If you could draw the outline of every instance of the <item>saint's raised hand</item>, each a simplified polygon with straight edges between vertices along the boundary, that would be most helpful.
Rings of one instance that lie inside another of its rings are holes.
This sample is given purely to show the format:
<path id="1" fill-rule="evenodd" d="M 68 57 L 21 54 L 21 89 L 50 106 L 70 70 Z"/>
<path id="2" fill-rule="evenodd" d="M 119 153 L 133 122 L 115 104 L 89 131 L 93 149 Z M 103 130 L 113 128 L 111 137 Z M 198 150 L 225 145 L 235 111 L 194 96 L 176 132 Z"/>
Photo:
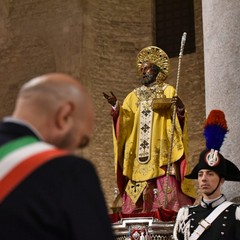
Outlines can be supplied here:
<path id="1" fill-rule="evenodd" d="M 115 106 L 117 101 L 117 99 L 115 95 L 114 96 L 113 92 L 109 92 L 112 94 L 110 95 L 109 95 L 104 92 L 103 91 L 103 96 L 107 99 L 108 103 L 112 105 L 113 106 Z"/>

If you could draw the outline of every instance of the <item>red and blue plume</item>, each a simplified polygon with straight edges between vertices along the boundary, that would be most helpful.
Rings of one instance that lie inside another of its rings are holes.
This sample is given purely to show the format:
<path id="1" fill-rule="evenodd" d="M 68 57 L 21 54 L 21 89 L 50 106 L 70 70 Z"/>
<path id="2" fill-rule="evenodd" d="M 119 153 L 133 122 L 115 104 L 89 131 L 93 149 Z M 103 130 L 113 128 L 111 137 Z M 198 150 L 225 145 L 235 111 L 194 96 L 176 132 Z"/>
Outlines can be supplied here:
<path id="1" fill-rule="evenodd" d="M 228 131 L 227 123 L 225 117 L 225 113 L 220 110 L 212 110 L 209 114 L 204 126 L 204 134 L 206 141 L 206 146 L 208 149 L 212 149 L 217 150 L 219 151 L 223 143 L 225 136 Z"/>

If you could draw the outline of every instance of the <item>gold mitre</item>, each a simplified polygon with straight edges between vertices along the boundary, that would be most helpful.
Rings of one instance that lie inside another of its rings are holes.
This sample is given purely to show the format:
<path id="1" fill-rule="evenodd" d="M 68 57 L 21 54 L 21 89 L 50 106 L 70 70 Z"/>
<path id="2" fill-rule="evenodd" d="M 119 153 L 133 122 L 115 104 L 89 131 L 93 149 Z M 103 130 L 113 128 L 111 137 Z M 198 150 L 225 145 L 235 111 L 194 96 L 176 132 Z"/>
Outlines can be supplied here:
<path id="1" fill-rule="evenodd" d="M 170 69 L 170 63 L 168 55 L 161 49 L 159 47 L 153 46 L 149 46 L 144 48 L 138 53 L 136 63 L 138 71 L 140 72 L 141 66 L 143 62 L 149 61 L 152 63 L 157 65 L 160 69 L 160 71 L 157 77 L 157 81 L 162 82 L 168 77 Z"/>

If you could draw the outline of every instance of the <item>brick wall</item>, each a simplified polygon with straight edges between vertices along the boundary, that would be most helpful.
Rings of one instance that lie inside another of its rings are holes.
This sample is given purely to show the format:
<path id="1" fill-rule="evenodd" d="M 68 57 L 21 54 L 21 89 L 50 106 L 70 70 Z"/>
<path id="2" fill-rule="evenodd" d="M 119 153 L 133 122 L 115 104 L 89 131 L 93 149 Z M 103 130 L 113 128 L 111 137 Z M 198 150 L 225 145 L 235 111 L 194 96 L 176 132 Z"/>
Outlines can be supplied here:
<path id="1" fill-rule="evenodd" d="M 94 0 L 33 0 L 10 1 L 0 0 L 1 13 L 0 22 L 0 116 L 11 114 L 18 88 L 26 81 L 37 75 L 54 71 L 69 73 L 79 78 L 88 88 L 93 98 L 96 114 L 96 121 L 95 134 L 89 147 L 79 153 L 91 159 L 98 171 L 109 207 L 113 199 L 113 190 L 115 186 L 111 120 L 109 113 L 110 109 L 102 95 L 103 91 L 113 91 L 120 101 L 134 88 L 138 86 L 136 78 L 135 59 L 138 52 L 143 48 L 154 43 L 154 1 L 141 0 L 137 1 L 119 0 L 106 0 L 102 1 Z M 195 162 L 204 145 L 202 134 L 202 127 L 205 117 L 204 90 L 203 55 L 202 36 L 201 7 L 200 2 L 195 0 L 196 48 L 196 53 L 184 55 L 181 68 L 179 94 L 185 103 L 189 113 L 189 141 L 190 159 Z M 178 58 L 171 58 L 171 73 L 167 81 L 173 85 L 176 85 Z"/>

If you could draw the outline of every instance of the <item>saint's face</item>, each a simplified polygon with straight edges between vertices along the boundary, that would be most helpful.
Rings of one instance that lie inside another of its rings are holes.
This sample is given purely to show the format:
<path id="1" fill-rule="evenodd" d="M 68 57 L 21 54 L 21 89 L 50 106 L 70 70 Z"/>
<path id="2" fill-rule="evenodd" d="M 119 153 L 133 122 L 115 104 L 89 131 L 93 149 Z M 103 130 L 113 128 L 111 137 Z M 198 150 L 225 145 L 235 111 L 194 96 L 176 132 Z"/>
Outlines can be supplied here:
<path id="1" fill-rule="evenodd" d="M 150 74 L 154 73 L 152 71 L 152 63 L 150 62 L 145 62 L 143 63 L 142 64 L 142 65 L 140 69 L 140 71 L 141 71 L 143 75 Z"/>
<path id="2" fill-rule="evenodd" d="M 146 86 L 147 86 L 152 83 L 156 81 L 156 77 L 154 71 L 152 69 L 152 63 L 150 62 L 144 62 L 141 67 L 140 70 L 142 73 L 142 77 L 139 79 L 140 83 Z"/>

